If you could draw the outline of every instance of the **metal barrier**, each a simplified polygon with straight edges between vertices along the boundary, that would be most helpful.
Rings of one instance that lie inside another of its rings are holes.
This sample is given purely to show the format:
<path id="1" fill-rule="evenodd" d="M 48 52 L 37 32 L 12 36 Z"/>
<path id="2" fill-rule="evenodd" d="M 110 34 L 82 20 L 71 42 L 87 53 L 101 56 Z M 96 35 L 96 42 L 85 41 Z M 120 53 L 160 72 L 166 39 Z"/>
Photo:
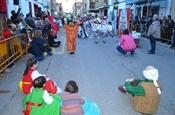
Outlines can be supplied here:
<path id="1" fill-rule="evenodd" d="M 28 44 L 28 40 L 20 35 L 14 35 L 16 36 L 12 36 L 8 38 L 1 38 L 0 43 L 0 73 L 1 73 L 11 64 L 16 60 L 22 56 L 23 56 L 23 54 L 27 52 L 29 47 L 31 46 Z"/>
<path id="2" fill-rule="evenodd" d="M 165 26 L 161 26 L 161 35 L 160 40 L 167 41 L 167 42 L 171 42 L 171 39 L 173 28 L 170 28 Z M 135 31 L 139 32 L 143 34 L 143 32 L 145 33 L 146 32 L 147 34 L 147 31 L 145 28 L 146 31 L 142 31 L 142 29 L 141 30 L 140 25 L 136 24 L 135 24 L 133 28 L 133 31 Z M 144 30 L 144 27 L 143 29 Z"/>
<path id="3" fill-rule="evenodd" d="M 161 36 L 160 40 L 167 41 L 167 42 L 171 42 L 171 39 L 173 28 L 163 27 L 162 25 L 161 30 Z"/>

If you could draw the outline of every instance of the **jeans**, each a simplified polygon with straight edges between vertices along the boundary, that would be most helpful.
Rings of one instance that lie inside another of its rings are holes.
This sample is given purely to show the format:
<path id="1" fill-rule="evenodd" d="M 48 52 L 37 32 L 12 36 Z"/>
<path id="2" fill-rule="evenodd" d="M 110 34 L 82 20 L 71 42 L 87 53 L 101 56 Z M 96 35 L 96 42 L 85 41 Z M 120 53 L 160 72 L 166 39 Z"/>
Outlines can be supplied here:
<path id="1" fill-rule="evenodd" d="M 121 45 L 119 45 L 118 47 L 117 45 L 117 50 L 124 55 L 126 55 L 128 53 L 122 49 Z M 131 51 L 130 50 L 131 55 L 134 55 L 134 52 L 135 50 Z"/>
<path id="2" fill-rule="evenodd" d="M 52 51 L 47 52 L 48 55 L 51 56 L 53 55 Z"/>
<path id="3" fill-rule="evenodd" d="M 44 58 L 44 56 L 33 56 L 32 58 L 38 61 L 42 61 Z"/>
<path id="4" fill-rule="evenodd" d="M 149 36 L 151 48 L 150 52 L 153 53 L 155 53 L 156 45 L 156 38 L 155 38 L 151 35 Z"/>
<path id="5" fill-rule="evenodd" d="M 173 42 L 172 47 L 175 47 L 175 33 L 173 36 Z"/>

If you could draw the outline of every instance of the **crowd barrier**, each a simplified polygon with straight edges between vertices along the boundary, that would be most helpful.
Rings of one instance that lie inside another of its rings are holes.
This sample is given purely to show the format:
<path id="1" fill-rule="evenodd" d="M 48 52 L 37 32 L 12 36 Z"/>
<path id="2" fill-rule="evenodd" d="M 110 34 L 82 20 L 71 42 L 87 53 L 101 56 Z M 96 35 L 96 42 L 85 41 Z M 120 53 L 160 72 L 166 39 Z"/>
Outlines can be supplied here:
<path id="1" fill-rule="evenodd" d="M 141 33 L 141 35 L 147 36 L 148 28 L 148 26 L 143 24 L 137 24 L 131 25 L 129 22 L 127 25 L 127 29 L 130 31 L 135 31 Z M 172 37 L 173 28 L 165 27 L 167 26 L 161 26 L 161 35 L 160 40 L 167 42 L 171 42 L 171 35 Z M 118 29 L 117 33 L 120 35 L 122 35 L 122 33 L 123 31 Z M 132 25 L 132 29 L 131 27 Z"/>
<path id="2" fill-rule="evenodd" d="M 31 46 L 28 43 L 28 39 L 23 37 L 20 35 L 16 35 L 6 38 L 0 38 L 0 73 L 1 73 L 11 64 L 15 61 L 22 56 L 23 56 L 24 53 L 27 53 L 28 49 Z"/>

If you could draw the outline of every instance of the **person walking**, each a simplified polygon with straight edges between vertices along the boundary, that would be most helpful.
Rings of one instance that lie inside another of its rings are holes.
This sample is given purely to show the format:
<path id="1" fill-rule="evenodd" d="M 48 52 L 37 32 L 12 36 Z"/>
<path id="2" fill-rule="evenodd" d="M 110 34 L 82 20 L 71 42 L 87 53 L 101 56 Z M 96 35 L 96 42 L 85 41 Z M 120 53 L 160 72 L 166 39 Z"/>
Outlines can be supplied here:
<path id="1" fill-rule="evenodd" d="M 67 49 L 69 53 L 70 54 L 74 54 L 76 50 L 76 45 L 77 31 L 79 27 L 79 24 L 73 24 L 71 21 L 70 24 L 65 24 L 64 26 L 66 34 L 67 42 Z"/>
<path id="2" fill-rule="evenodd" d="M 156 15 L 155 13 L 153 16 L 153 21 L 151 25 L 149 26 L 148 33 L 148 39 L 150 39 L 151 50 L 148 50 L 148 54 L 155 54 L 156 44 L 156 39 L 160 39 L 160 34 L 161 36 L 160 31 L 161 33 L 160 27 L 160 23 L 158 17 L 157 13 Z"/>

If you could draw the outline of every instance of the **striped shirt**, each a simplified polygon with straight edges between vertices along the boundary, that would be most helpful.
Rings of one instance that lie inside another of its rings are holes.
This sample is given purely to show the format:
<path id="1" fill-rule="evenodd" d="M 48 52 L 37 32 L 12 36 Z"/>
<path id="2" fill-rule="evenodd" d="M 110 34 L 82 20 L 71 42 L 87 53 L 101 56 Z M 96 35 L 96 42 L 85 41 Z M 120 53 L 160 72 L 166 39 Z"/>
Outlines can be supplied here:
<path id="1" fill-rule="evenodd" d="M 65 92 L 61 94 L 61 96 L 63 104 L 61 110 L 61 115 L 84 115 L 84 112 L 81 106 L 84 102 L 84 100 L 80 94 L 79 93 L 75 93 L 71 94 L 69 92 Z"/>

